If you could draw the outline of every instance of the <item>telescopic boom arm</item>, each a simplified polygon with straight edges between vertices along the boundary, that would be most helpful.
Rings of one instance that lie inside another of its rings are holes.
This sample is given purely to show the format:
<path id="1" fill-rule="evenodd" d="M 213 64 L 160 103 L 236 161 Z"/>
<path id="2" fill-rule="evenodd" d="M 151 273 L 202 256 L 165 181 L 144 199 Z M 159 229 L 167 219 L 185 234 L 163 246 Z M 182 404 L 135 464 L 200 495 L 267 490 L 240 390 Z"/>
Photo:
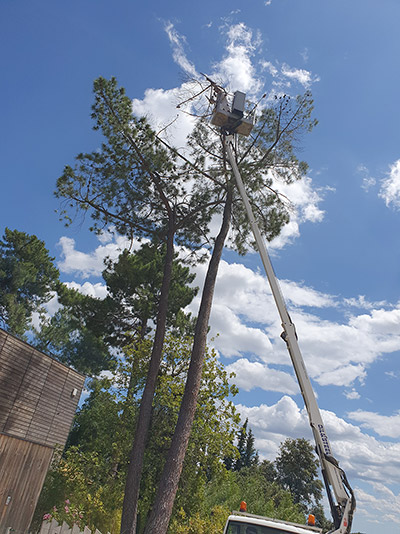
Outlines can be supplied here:
<path id="1" fill-rule="evenodd" d="M 239 191 L 242 198 L 253 233 L 281 320 L 283 329 L 281 336 L 286 343 L 297 377 L 308 414 L 316 445 L 316 451 L 319 457 L 323 477 L 327 492 L 335 527 L 331 534 L 350 534 L 353 515 L 355 508 L 355 500 L 353 492 L 348 482 L 345 474 L 332 454 L 328 438 L 325 431 L 321 415 L 299 346 L 295 327 L 289 315 L 278 281 L 276 277 L 264 242 L 254 217 L 241 177 L 232 148 L 235 133 L 229 133 L 223 136 L 225 150 L 234 174 Z"/>

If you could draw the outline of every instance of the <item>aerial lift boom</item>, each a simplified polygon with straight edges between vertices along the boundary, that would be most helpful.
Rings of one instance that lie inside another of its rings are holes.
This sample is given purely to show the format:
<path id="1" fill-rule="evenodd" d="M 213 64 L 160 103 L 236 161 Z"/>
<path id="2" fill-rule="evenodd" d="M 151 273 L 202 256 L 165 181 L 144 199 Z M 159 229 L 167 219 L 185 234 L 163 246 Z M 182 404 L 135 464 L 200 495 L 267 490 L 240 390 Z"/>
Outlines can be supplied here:
<path id="1" fill-rule="evenodd" d="M 244 111 L 244 94 L 236 91 L 231 112 L 229 110 L 225 124 L 220 124 L 223 120 L 223 116 L 214 114 L 212 123 L 221 126 L 225 151 L 235 177 L 237 186 L 243 201 L 256 243 L 281 320 L 283 331 L 281 336 L 286 343 L 295 371 L 306 407 L 316 446 L 316 451 L 318 455 L 335 528 L 330 534 L 350 534 L 353 515 L 355 508 L 355 498 L 344 471 L 340 468 L 337 460 L 333 457 L 329 441 L 327 437 L 321 415 L 299 346 L 295 326 L 291 319 L 267 250 L 254 216 L 236 161 L 232 148 L 235 135 L 239 133 L 249 135 L 249 125 L 250 119 L 243 117 Z M 218 100 L 225 100 L 224 104 L 226 109 L 226 98 L 223 94 Z"/>

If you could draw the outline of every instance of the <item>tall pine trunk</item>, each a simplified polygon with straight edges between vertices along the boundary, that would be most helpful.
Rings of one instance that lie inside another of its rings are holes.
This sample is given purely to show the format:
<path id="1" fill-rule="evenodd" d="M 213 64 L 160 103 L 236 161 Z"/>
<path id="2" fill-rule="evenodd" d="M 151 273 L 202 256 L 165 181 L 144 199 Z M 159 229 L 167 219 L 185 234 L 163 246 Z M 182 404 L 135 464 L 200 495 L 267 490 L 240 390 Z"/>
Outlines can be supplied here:
<path id="1" fill-rule="evenodd" d="M 189 369 L 177 423 L 158 488 L 154 504 L 145 529 L 145 534 L 166 534 L 170 519 L 187 448 L 193 423 L 201 380 L 209 321 L 218 269 L 224 245 L 230 225 L 232 205 L 232 191 L 229 187 L 223 215 L 223 219 L 220 231 L 216 239 L 212 255 L 210 260 L 204 285 L 199 313 L 196 325 Z"/>
<path id="2" fill-rule="evenodd" d="M 161 359 L 166 327 L 169 291 L 172 277 L 172 269 L 174 254 L 175 219 L 171 215 L 168 229 L 166 253 L 164 264 L 163 278 L 160 295 L 160 299 L 156 322 L 156 327 L 154 340 L 145 387 L 143 393 L 134 438 L 130 455 L 125 490 L 121 522 L 121 534 L 135 534 L 136 530 L 138 501 L 145 449 L 151 422 L 152 406 Z"/>

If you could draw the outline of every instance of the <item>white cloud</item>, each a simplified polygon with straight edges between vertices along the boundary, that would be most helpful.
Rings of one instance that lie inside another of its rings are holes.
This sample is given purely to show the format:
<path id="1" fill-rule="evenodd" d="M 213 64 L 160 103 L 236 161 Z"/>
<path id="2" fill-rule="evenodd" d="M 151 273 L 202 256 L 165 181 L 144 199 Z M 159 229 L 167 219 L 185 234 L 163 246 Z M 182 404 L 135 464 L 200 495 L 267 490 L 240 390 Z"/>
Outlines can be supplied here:
<path id="1" fill-rule="evenodd" d="M 350 307 L 360 308 L 370 310 L 377 308 L 386 307 L 390 308 L 391 304 L 386 301 L 378 301 L 374 302 L 368 301 L 364 295 L 360 295 L 356 297 L 344 298 L 343 301 L 344 304 Z"/>
<path id="2" fill-rule="evenodd" d="M 344 393 L 345 397 L 349 400 L 357 400 L 361 397 L 359 393 L 353 388 L 351 391 L 345 391 Z"/>
<path id="3" fill-rule="evenodd" d="M 272 62 L 268 61 L 261 61 L 260 64 L 262 69 L 268 70 L 269 73 L 274 77 L 276 77 L 277 76 L 279 72 L 278 69 Z"/>
<path id="4" fill-rule="evenodd" d="M 302 179 L 290 184 L 285 183 L 275 178 L 273 186 L 277 191 L 287 197 L 291 203 L 290 212 L 290 221 L 282 230 L 279 236 L 272 241 L 270 245 L 271 249 L 281 249 L 300 235 L 299 226 L 306 222 L 316 223 L 322 221 L 325 213 L 319 206 L 324 197 L 324 191 L 320 190 L 318 191 L 313 188 L 312 178 L 304 176 Z"/>
<path id="5" fill-rule="evenodd" d="M 176 63 L 180 66 L 185 73 L 194 78 L 198 78 L 198 74 L 192 62 L 189 61 L 185 53 L 184 48 L 186 42 L 185 37 L 178 33 L 174 26 L 171 22 L 167 22 L 165 26 L 165 30 L 170 41 L 172 47 L 173 53 L 173 58 Z"/>
<path id="6" fill-rule="evenodd" d="M 361 427 L 364 428 L 370 429 L 377 433 L 378 435 L 393 438 L 400 438 L 400 411 L 391 416 L 386 416 L 373 412 L 371 412 L 360 410 L 349 412 L 348 416 L 352 419 L 361 423 Z"/>
<path id="7" fill-rule="evenodd" d="M 332 385 L 354 389 L 354 382 L 364 383 L 369 366 L 383 354 L 400 350 L 400 307 L 374 309 L 369 302 L 360 298 L 355 300 L 359 307 L 365 302 L 365 307 L 359 315 L 349 314 L 348 299 L 340 299 L 292 281 L 282 281 L 281 286 L 299 337 L 299 342 L 310 376 L 321 385 Z M 230 264 L 221 260 L 210 322 L 210 337 L 216 337 L 213 344 L 221 354 L 232 359 L 245 357 L 253 362 L 260 362 L 264 364 L 279 364 L 287 366 L 289 377 L 292 369 L 285 343 L 279 338 L 282 331 L 279 316 L 266 277 L 240 264 Z M 325 320 L 318 316 L 316 310 L 334 308 L 336 314 L 343 314 L 342 320 Z M 205 275 L 206 265 L 196 267 L 197 277 L 195 284 L 201 286 Z M 200 296 L 189 307 L 193 314 L 197 313 Z M 346 393 L 354 399 L 356 393 Z M 314 313 L 306 312 L 308 306 Z"/>
<path id="8" fill-rule="evenodd" d="M 293 377 L 287 373 L 270 368 L 266 365 L 259 362 L 250 362 L 247 358 L 242 358 L 229 365 L 225 368 L 228 373 L 234 372 L 236 376 L 232 380 L 238 387 L 246 391 L 250 390 L 257 387 L 267 391 L 275 391 L 290 394 L 294 394 L 299 393 L 299 388 L 297 383 Z"/>
<path id="9" fill-rule="evenodd" d="M 331 295 L 322 293 L 314 289 L 301 284 L 286 280 L 281 280 L 280 284 L 284 295 L 287 295 L 287 300 L 296 306 L 302 306 L 322 308 L 330 307 L 334 307 L 338 306 L 336 298 Z"/>
<path id="10" fill-rule="evenodd" d="M 384 335 L 385 336 L 390 336 L 390 339 L 397 338 L 400 334 L 400 308 L 389 310 L 382 309 L 372 310 L 370 314 L 364 314 L 350 319 L 350 324 L 356 327 L 365 333 L 369 333 L 378 336 Z M 388 337 L 386 341 L 390 341 Z"/>
<path id="11" fill-rule="evenodd" d="M 314 83 L 319 81 L 321 79 L 317 76 L 313 76 L 311 72 L 305 69 L 293 68 L 289 67 L 286 63 L 283 63 L 281 71 L 283 76 L 291 80 L 293 80 L 299 83 L 306 88 L 308 88 Z"/>
<path id="12" fill-rule="evenodd" d="M 376 179 L 370 176 L 369 170 L 364 164 L 360 164 L 357 168 L 357 172 L 363 176 L 363 179 L 361 187 L 367 192 L 371 189 L 376 185 Z"/>
<path id="13" fill-rule="evenodd" d="M 351 388 L 348 398 L 356 398 L 354 382 L 364 383 L 369 366 L 383 354 L 400 350 L 400 309 L 375 310 L 357 315 L 349 315 L 347 302 L 307 287 L 290 281 L 283 281 L 281 285 L 299 336 L 299 342 L 310 376 L 320 384 Z M 291 377 L 292 367 L 285 344 L 280 337 L 282 330 L 278 313 L 266 277 L 239 264 L 231 264 L 221 261 L 210 322 L 210 338 L 215 337 L 213 344 L 221 354 L 232 359 L 245 357 L 255 363 L 288 365 L 287 377 Z M 344 312 L 343 322 L 326 320 L 303 309 L 307 306 L 319 309 L 333 307 L 337 313 Z M 206 266 L 202 265 L 196 269 L 198 276 L 195 283 L 201 286 Z M 196 315 L 200 296 L 189 306 L 192 313 Z M 250 382 L 246 382 L 246 388 L 250 387 Z M 252 370 L 256 367 L 249 365 Z"/>
<path id="14" fill-rule="evenodd" d="M 240 90 L 246 93 L 249 97 L 253 97 L 258 94 L 262 87 L 262 83 L 258 76 L 255 68 L 253 64 L 252 58 L 261 42 L 260 35 L 256 34 L 243 23 L 239 23 L 229 27 L 227 31 L 227 40 L 225 57 L 213 66 L 213 76 L 221 79 L 222 83 L 228 86 L 231 91 Z"/>
<path id="15" fill-rule="evenodd" d="M 276 404 L 269 406 L 265 404 L 250 407 L 240 404 L 236 406 L 243 419 L 249 418 L 249 425 L 254 433 L 256 441 L 256 446 L 260 453 L 261 458 L 272 460 L 276 457 L 280 443 L 288 437 L 296 438 L 305 436 L 308 440 L 312 438 L 312 434 L 309 426 L 308 417 L 305 410 L 300 410 L 294 400 L 287 396 L 283 396 Z"/>
<path id="16" fill-rule="evenodd" d="M 185 113 L 178 112 L 177 105 L 187 98 L 188 93 L 193 90 L 190 83 L 184 83 L 180 87 L 168 90 L 160 89 L 146 89 L 143 100 L 135 99 L 132 102 L 133 113 L 138 116 L 145 116 L 156 132 L 163 130 L 163 136 L 172 144 L 176 147 L 181 148 L 185 146 L 188 134 L 193 130 L 195 118 Z"/>
<path id="17" fill-rule="evenodd" d="M 372 523 L 376 523 L 376 529 L 385 532 L 388 524 L 389 530 L 393 525 L 393 523 L 400 524 L 400 516 L 398 512 L 400 509 L 400 495 L 395 493 L 382 483 L 376 482 L 371 484 L 374 494 L 369 493 L 361 488 L 356 488 L 357 502 L 357 514 L 361 514 L 369 518 Z"/>
<path id="18" fill-rule="evenodd" d="M 400 307 L 373 309 L 371 304 L 361 298 L 354 300 L 360 308 L 364 303 L 366 311 L 357 315 L 348 314 L 349 299 L 340 299 L 292 281 L 282 281 L 281 285 L 299 336 L 300 344 L 310 376 L 321 385 L 331 385 L 353 388 L 356 381 L 363 383 L 369 366 L 383 354 L 400 350 Z M 285 344 L 280 338 L 282 328 L 266 277 L 240 264 L 231 264 L 221 261 L 210 323 L 210 337 L 216 337 L 213 344 L 221 354 L 232 359 L 232 366 L 237 358 L 246 358 L 249 364 L 242 370 L 250 375 L 256 368 L 255 364 L 265 365 L 280 364 L 288 367 L 288 372 L 279 371 L 280 382 L 286 384 L 282 391 L 291 391 L 290 386 L 292 368 Z M 63 259 L 59 264 L 62 272 L 78 274 L 84 278 L 101 275 L 104 257 L 108 255 L 115 258 L 128 243 L 121 238 L 109 234 L 102 238 L 103 243 L 95 250 L 87 254 L 77 250 L 73 239 L 63 237 L 60 241 Z M 83 284 L 74 283 L 74 287 L 86 294 L 104 298 L 106 290 L 102 284 L 89 281 Z M 323 320 L 314 313 L 307 313 L 305 307 L 313 309 L 335 308 L 336 313 L 346 312 L 342 321 Z M 196 266 L 197 277 L 195 284 L 201 286 L 205 276 L 206 264 Z M 198 296 L 188 308 L 196 316 L 200 297 Z M 354 398 L 355 393 L 347 393 L 348 398 Z M 269 376 L 275 374 L 268 370 Z"/>
<path id="19" fill-rule="evenodd" d="M 61 272 L 68 274 L 73 273 L 83 278 L 87 278 L 91 276 L 99 277 L 104 269 L 104 260 L 107 256 L 115 260 L 123 250 L 131 247 L 134 249 L 139 247 L 139 243 L 134 243 L 121 236 L 115 236 L 114 241 L 110 242 L 110 234 L 108 233 L 102 239 L 104 244 L 101 245 L 92 252 L 86 253 L 76 250 L 75 245 L 75 240 L 71 238 L 64 236 L 60 238 L 58 245 L 61 249 L 61 261 L 58 262 L 57 265 Z"/>
<path id="20" fill-rule="evenodd" d="M 390 170 L 386 179 L 382 180 L 379 195 L 379 197 L 383 199 L 388 207 L 391 205 L 396 209 L 400 209 L 400 158 L 390 166 Z"/>
<path id="21" fill-rule="evenodd" d="M 79 292 L 85 295 L 88 295 L 92 297 L 100 299 L 104 299 L 108 294 L 106 285 L 99 283 L 94 284 L 87 281 L 83 284 L 78 283 L 73 281 L 74 282 L 66 282 L 65 284 L 68 288 L 77 290 Z"/>

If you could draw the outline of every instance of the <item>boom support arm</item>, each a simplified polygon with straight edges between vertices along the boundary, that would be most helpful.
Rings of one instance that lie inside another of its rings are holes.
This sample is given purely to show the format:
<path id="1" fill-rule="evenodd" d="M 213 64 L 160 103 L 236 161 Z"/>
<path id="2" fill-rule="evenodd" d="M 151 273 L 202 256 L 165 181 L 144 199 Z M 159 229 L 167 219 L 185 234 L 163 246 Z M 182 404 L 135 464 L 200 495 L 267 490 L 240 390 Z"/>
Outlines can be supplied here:
<path id="1" fill-rule="evenodd" d="M 355 498 L 344 472 L 339 466 L 337 460 L 333 457 L 320 412 L 298 343 L 295 327 L 290 317 L 277 279 L 274 272 L 265 244 L 255 220 L 249 200 L 243 184 L 232 148 L 234 136 L 231 134 L 224 137 L 225 150 L 234 174 L 238 188 L 244 204 L 255 239 L 281 320 L 283 329 L 281 336 L 286 343 L 296 374 L 307 411 L 314 438 L 331 509 L 335 527 L 331 534 L 350 534 L 352 519 L 355 508 Z"/>

